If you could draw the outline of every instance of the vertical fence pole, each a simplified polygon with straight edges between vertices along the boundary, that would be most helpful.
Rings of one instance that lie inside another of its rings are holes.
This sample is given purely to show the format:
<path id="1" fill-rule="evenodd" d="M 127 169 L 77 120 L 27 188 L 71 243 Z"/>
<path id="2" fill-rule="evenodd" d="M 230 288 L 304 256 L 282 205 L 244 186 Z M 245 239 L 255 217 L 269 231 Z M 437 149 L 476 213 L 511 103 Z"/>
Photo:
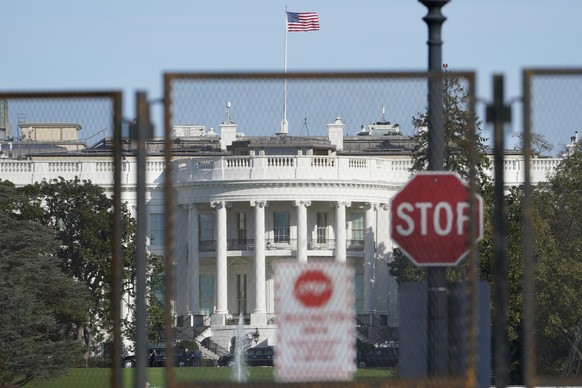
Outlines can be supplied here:
<path id="1" fill-rule="evenodd" d="M 523 277 L 524 309 L 524 346 L 523 371 L 525 386 L 532 387 L 537 384 L 535 365 L 535 354 L 536 350 L 534 332 L 535 326 L 534 291 L 535 293 L 534 276 L 535 264 L 533 254 L 532 208 L 533 206 L 532 199 L 533 189 L 531 183 L 531 124 L 530 120 L 531 110 L 531 92 L 530 88 L 533 74 L 524 69 L 523 76 L 523 109 L 524 153 L 524 185 L 523 218 L 522 224 L 523 230 L 523 253 L 524 257 L 523 262 L 524 273 Z"/>
<path id="2" fill-rule="evenodd" d="M 175 297 L 174 266 L 174 211 L 173 188 L 173 167 L 172 163 L 173 155 L 173 140 L 171 134 L 171 103 L 170 96 L 171 92 L 169 80 L 165 78 L 164 85 L 164 127 L 164 193 L 165 227 L 164 256 L 166 284 L 165 293 L 164 336 L 166 340 L 166 350 L 167 354 L 173 354 L 174 349 L 172 344 L 174 339 L 173 322 L 174 317 L 173 302 Z M 175 383 L 173 366 L 173 362 L 166 362 L 166 374 L 165 379 L 166 387 L 173 387 Z"/>
<path id="3" fill-rule="evenodd" d="M 137 220 L 136 272 L 136 350 L 136 387 L 146 387 L 147 336 L 146 328 L 147 318 L 146 293 L 146 265 L 147 261 L 146 252 L 147 220 L 146 199 L 145 195 L 146 187 L 146 142 L 150 124 L 148 111 L 147 96 L 146 92 L 136 92 L 136 120 L 135 137 L 137 141 L 137 165 L 136 169 L 137 189 L 137 202 L 136 206 Z"/>
<path id="4" fill-rule="evenodd" d="M 428 9 L 428 14 L 422 19 L 427 23 L 429 36 L 427 41 L 429 47 L 428 60 L 429 79 L 428 88 L 428 169 L 435 171 L 444 169 L 444 154 L 443 95 L 441 70 L 442 64 L 442 44 L 441 35 L 442 25 L 447 18 L 441 13 L 441 8 L 450 0 L 420 0 Z M 448 373 L 448 312 L 447 267 L 428 267 L 428 368 L 429 376 L 436 377 L 446 377 Z"/>
<path id="5" fill-rule="evenodd" d="M 122 265 L 121 267 L 122 236 L 121 205 L 121 166 L 122 162 L 121 151 L 122 146 L 121 123 L 122 122 L 121 115 L 122 110 L 121 105 L 121 94 L 117 94 L 113 100 L 114 108 L 113 126 L 114 144 L 113 148 L 114 162 L 114 177 L 113 200 L 114 213 L 113 222 L 112 255 L 111 298 L 113 331 L 112 364 L 111 388 L 121 388 L 122 383 L 121 370 L 122 338 L 121 333 L 121 281 Z"/>
<path id="6" fill-rule="evenodd" d="M 495 383 L 496 387 L 505 387 L 509 382 L 509 354 L 507 336 L 507 271 L 506 248 L 506 224 L 504 182 L 504 124 L 512 119 L 510 107 L 504 104 L 504 79 L 502 75 L 493 75 L 493 103 L 487 107 L 487 121 L 494 124 L 494 176 L 495 180 L 494 193 L 494 259 L 492 271 L 494 282 L 494 365 Z"/>
<path id="7" fill-rule="evenodd" d="M 481 289 L 479 285 L 479 276 L 478 233 L 475 222 L 470 222 L 469 229 L 470 247 L 468 259 L 469 261 L 469 272 L 468 276 L 469 284 L 468 306 L 467 310 L 468 314 L 468 320 L 467 351 L 468 357 L 466 371 L 466 386 L 472 387 L 478 385 L 485 378 L 481 377 L 490 369 L 484 368 L 481 365 L 480 358 L 486 348 L 480 341 L 481 321 L 486 319 L 480 315 L 482 306 Z M 469 191 L 470 219 L 473 220 L 478 216 L 479 209 L 475 205 L 475 201 L 471 199 L 476 197 L 478 191 L 477 186 L 477 162 L 478 156 L 477 145 L 479 141 L 476 131 L 475 94 L 475 77 L 473 73 L 471 76 L 467 76 L 470 86 L 468 95 L 469 99 L 469 113 L 470 121 L 467 130 L 469 131 L 468 138 L 471 145 L 469 148 Z"/>

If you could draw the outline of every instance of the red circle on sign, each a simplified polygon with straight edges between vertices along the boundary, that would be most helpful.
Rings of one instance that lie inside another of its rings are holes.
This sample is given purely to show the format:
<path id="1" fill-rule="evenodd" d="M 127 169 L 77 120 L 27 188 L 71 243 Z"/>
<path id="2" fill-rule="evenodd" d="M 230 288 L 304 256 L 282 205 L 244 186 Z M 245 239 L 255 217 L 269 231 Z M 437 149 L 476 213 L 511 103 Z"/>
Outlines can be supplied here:
<path id="1" fill-rule="evenodd" d="M 320 307 L 328 302 L 333 292 L 332 280 L 321 271 L 312 270 L 303 272 L 297 279 L 294 286 L 294 295 L 305 307 Z"/>

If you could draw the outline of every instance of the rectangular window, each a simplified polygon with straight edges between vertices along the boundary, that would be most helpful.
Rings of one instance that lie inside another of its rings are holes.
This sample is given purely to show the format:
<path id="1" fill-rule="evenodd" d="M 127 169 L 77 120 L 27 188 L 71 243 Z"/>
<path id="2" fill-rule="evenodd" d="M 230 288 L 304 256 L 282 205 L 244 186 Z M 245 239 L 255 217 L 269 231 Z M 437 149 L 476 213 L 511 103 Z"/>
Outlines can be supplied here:
<path id="1" fill-rule="evenodd" d="M 359 212 L 352 212 L 351 215 L 351 226 L 352 230 L 351 239 L 354 242 L 362 242 L 363 244 L 364 238 L 364 231 L 365 233 L 364 224 L 364 214 Z"/>
<path id="2" fill-rule="evenodd" d="M 247 303 L 247 274 L 237 274 L 237 298 L 238 314 L 246 314 L 247 308 L 246 309 Z"/>
<path id="3" fill-rule="evenodd" d="M 318 244 L 322 244 L 327 243 L 328 237 L 328 214 L 325 212 L 317 212 L 317 221 L 316 219 L 317 224 L 316 228 L 317 232 L 317 242 Z"/>
<path id="4" fill-rule="evenodd" d="M 247 236 L 247 230 L 246 213 L 237 213 L 237 220 L 238 240 L 238 244 L 246 244 Z"/>
<path id="5" fill-rule="evenodd" d="M 163 245 L 164 241 L 165 229 L 165 214 L 161 213 L 150 213 L 150 245 L 156 245 L 158 246 Z"/>
<path id="6" fill-rule="evenodd" d="M 274 242 L 277 243 L 285 242 L 288 243 L 290 242 L 290 231 L 289 212 L 285 211 L 274 211 Z"/>
<path id="7" fill-rule="evenodd" d="M 207 274 L 203 274 L 199 276 L 199 302 L 200 314 L 206 316 L 210 316 L 213 312 L 214 288 L 214 276 Z"/>
<path id="8" fill-rule="evenodd" d="M 0 100 L 0 130 L 3 131 L 7 131 L 8 123 L 8 118 L 7 111 L 8 109 L 6 100 Z M 4 133 L 4 135 L 8 136 L 8 133 Z"/>
<path id="9" fill-rule="evenodd" d="M 364 308 L 364 277 L 362 273 L 356 273 L 354 278 L 355 286 L 354 292 L 356 313 L 365 313 Z"/>
<path id="10" fill-rule="evenodd" d="M 204 242 L 202 241 L 208 242 L 214 240 L 214 213 L 200 213 L 199 216 L 199 241 Z"/>

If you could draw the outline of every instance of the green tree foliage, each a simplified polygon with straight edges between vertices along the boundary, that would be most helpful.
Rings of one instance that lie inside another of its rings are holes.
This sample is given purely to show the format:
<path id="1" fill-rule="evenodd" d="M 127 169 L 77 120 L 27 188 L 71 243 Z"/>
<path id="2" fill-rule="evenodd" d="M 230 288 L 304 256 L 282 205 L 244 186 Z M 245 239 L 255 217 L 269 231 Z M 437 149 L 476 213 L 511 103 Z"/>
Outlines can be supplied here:
<path id="1" fill-rule="evenodd" d="M 445 72 L 443 78 L 443 110 L 445 150 L 444 161 L 444 170 L 457 172 L 464 180 L 469 181 L 470 175 L 470 149 L 476 146 L 477 161 L 476 165 L 477 173 L 476 179 L 480 189 L 490 184 L 489 172 L 491 165 L 490 161 L 487 155 L 486 138 L 482 137 L 481 126 L 482 122 L 478 117 L 472 116 L 469 107 L 469 97 L 460 79 L 449 72 Z M 413 164 L 410 172 L 425 171 L 428 166 L 428 115 L 423 113 L 412 118 L 412 123 L 416 131 L 413 137 L 415 144 L 413 151 Z M 470 132 L 474 128 L 477 140 L 476 144 L 471 143 Z"/>
<path id="2" fill-rule="evenodd" d="M 533 152 L 540 155 L 549 154 L 553 149 L 553 145 L 547 140 L 543 134 L 537 133 L 531 133 L 531 138 L 530 140 L 531 144 L 531 148 Z M 525 143 L 524 134 L 521 132 L 515 135 L 518 139 L 518 143 L 515 148 L 522 151 L 525 149 Z"/>
<path id="3" fill-rule="evenodd" d="M 523 304 L 523 244 L 532 244 L 536 264 L 535 279 L 535 313 L 537 374 L 558 376 L 582 372 L 571 368 L 572 361 L 579 363 L 582 359 L 580 353 L 581 345 L 579 335 L 582 328 L 582 222 L 578 215 L 582 209 L 582 154 L 578 151 L 563 160 L 552 176 L 544 183 L 540 183 L 533 192 L 533 207 L 529 210 L 532 220 L 533 241 L 523 241 L 523 187 L 511 188 L 505 196 L 507 220 L 506 224 L 507 250 L 508 330 L 507 334 L 510 350 L 510 383 L 523 383 Z M 493 283 L 491 268 L 492 246 L 482 244 L 480 273 L 483 280 Z"/>
<path id="4" fill-rule="evenodd" d="M 19 217 L 46 225 L 55 231 L 59 246 L 57 253 L 60 260 L 60 268 L 72 278 L 82 282 L 91 295 L 91 304 L 85 312 L 86 324 L 79 332 L 79 338 L 91 353 L 100 351 L 102 346 L 111 330 L 111 307 L 110 298 L 111 262 L 113 219 L 113 201 L 104 194 L 103 189 L 87 181 L 74 180 L 68 181 L 62 178 L 29 185 L 20 189 L 20 195 L 13 204 L 19 211 Z M 133 295 L 135 280 L 135 222 L 125 205 L 122 210 L 123 236 L 122 278 L 124 291 L 131 297 Z"/>
<path id="5" fill-rule="evenodd" d="M 60 260 L 56 255 L 59 244 L 55 238 L 54 231 L 38 223 L 19 219 L 18 214 L 11 209 L 10 205 L 18 201 L 19 194 L 12 184 L 0 181 L 0 246 L 0 345 L 3 355 L 0 359 L 0 385 L 9 384 L 24 385 L 35 379 L 48 378 L 64 373 L 67 369 L 78 364 L 81 359 L 83 348 L 76 338 L 77 329 L 85 324 L 85 315 L 89 302 L 89 296 L 84 285 L 78 282 L 59 269 Z"/>
<path id="6" fill-rule="evenodd" d="M 404 254 L 400 248 L 393 248 L 392 261 L 388 263 L 390 275 L 394 277 L 399 284 L 405 282 L 420 282 L 425 280 L 426 272 L 422 267 L 418 267 L 411 263 L 410 259 Z"/>
<path id="7" fill-rule="evenodd" d="M 523 186 L 508 189 L 505 198 L 506 215 L 507 219 L 506 225 L 507 291 L 507 339 L 509 346 L 510 367 L 509 368 L 511 383 L 523 383 L 522 373 L 523 345 L 523 276 Z M 493 223 L 487 221 L 483 239 L 480 245 L 480 256 L 479 269 L 480 279 L 490 284 L 490 302 L 491 318 L 496 312 L 496 307 L 493 302 L 495 298 L 494 293 L 495 292 L 492 261 L 494 252 Z M 493 214 L 493 200 L 489 197 L 484 202 L 484 214 Z"/>
<path id="8" fill-rule="evenodd" d="M 152 343 L 158 343 L 163 342 L 164 338 L 165 317 L 164 302 L 165 285 L 164 270 L 164 264 L 162 256 L 150 254 L 148 258 L 148 265 L 149 273 L 146 285 L 147 291 L 147 319 L 146 326 L 148 341 Z M 124 334 L 132 341 L 136 342 L 136 306 L 133 299 L 127 304 L 132 313 L 132 319 L 127 322 Z"/>
<path id="9" fill-rule="evenodd" d="M 538 186 L 534 197 L 534 247 L 537 263 L 535 279 L 536 295 L 536 318 L 538 354 L 538 368 L 541 373 L 554 375 L 576 373 L 576 368 L 572 370 L 568 368 L 570 357 L 582 363 L 580 335 L 582 328 L 582 221 L 580 215 L 582 211 L 582 151 L 578 148 L 573 154 L 565 158 L 547 182 Z M 577 373 L 582 375 L 582 370 L 577 369 Z"/>
<path id="10" fill-rule="evenodd" d="M 476 182 L 479 191 L 484 198 L 484 238 L 482 244 L 491 245 L 491 224 L 492 192 L 493 188 L 490 176 L 491 162 L 487 155 L 486 139 L 482 135 L 480 119 L 471 115 L 469 108 L 469 97 L 460 79 L 449 72 L 445 72 L 443 79 L 443 108 L 445 152 L 444 159 L 444 169 L 458 173 L 464 180 L 469 181 L 470 177 L 470 148 L 475 146 L 476 158 Z M 412 123 L 416 131 L 413 137 L 415 145 L 412 152 L 413 164 L 410 171 L 417 172 L 426 170 L 428 166 L 428 117 L 426 113 L 420 114 L 412 118 Z M 413 265 L 400 249 L 396 248 L 393 252 L 393 261 L 389 263 L 389 271 L 399 283 L 425 280 L 426 274 L 426 268 Z M 449 280 L 455 280 L 466 278 L 466 264 L 464 261 L 459 267 L 449 271 Z M 476 144 L 472 144 L 470 140 L 470 130 L 475 130 Z"/>

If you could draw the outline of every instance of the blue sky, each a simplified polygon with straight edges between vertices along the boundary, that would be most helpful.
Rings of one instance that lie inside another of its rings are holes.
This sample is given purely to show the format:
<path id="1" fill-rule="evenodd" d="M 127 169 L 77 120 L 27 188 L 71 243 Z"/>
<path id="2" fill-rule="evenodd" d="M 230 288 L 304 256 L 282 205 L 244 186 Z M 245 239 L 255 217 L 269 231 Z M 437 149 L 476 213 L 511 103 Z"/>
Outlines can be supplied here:
<path id="1" fill-rule="evenodd" d="M 427 64 L 427 27 L 422 19 L 428 10 L 416 0 L 304 1 L 283 0 L 211 1 L 179 0 L 112 0 L 90 1 L 56 0 L 4 1 L 1 7 L 3 36 L 0 91 L 101 89 L 124 91 L 125 116 L 133 116 L 135 91 L 144 89 L 152 99 L 161 97 L 163 73 L 175 71 L 282 71 L 284 47 L 284 10 L 319 12 L 321 29 L 317 32 L 289 34 L 288 71 L 425 71 Z M 478 82 L 477 95 L 484 100 L 491 100 L 491 76 L 495 73 L 505 74 L 507 99 L 520 96 L 521 70 L 526 67 L 581 67 L 582 2 L 578 0 L 453 0 L 442 9 L 447 19 L 443 27 L 443 60 L 452 71 L 476 70 Z M 574 128 L 567 127 L 564 132 L 545 134 L 557 144 L 565 142 Z M 508 130 L 517 131 L 518 118 Z"/>

